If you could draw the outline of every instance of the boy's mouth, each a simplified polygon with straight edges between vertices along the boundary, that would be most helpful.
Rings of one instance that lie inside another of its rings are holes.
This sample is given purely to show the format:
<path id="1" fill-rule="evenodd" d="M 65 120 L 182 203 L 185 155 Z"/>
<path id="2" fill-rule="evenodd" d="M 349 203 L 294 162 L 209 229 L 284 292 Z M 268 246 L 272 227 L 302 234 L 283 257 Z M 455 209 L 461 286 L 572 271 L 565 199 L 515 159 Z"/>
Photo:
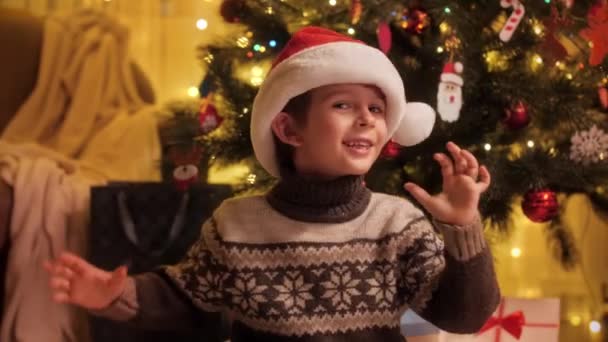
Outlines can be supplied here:
<path id="1" fill-rule="evenodd" d="M 362 153 L 369 151 L 373 144 L 370 140 L 364 139 L 356 139 L 352 140 L 347 140 L 342 143 L 350 149 L 357 152 Z"/>

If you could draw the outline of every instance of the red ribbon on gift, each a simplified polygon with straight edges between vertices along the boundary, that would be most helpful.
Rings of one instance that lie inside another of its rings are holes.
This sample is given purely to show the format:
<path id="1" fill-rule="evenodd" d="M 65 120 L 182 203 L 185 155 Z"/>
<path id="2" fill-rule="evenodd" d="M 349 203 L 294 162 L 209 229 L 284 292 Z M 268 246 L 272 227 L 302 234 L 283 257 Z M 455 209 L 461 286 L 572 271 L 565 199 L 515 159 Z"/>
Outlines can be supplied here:
<path id="1" fill-rule="evenodd" d="M 519 340 L 523 331 L 523 326 L 547 328 L 555 328 L 559 326 L 558 324 L 530 323 L 526 323 L 525 316 L 522 310 L 516 311 L 505 316 L 504 313 L 504 299 L 502 299 L 498 309 L 497 316 L 491 316 L 477 334 L 481 334 L 493 328 L 497 327 L 494 342 L 500 342 L 502 330 L 504 330 L 516 339 Z"/>

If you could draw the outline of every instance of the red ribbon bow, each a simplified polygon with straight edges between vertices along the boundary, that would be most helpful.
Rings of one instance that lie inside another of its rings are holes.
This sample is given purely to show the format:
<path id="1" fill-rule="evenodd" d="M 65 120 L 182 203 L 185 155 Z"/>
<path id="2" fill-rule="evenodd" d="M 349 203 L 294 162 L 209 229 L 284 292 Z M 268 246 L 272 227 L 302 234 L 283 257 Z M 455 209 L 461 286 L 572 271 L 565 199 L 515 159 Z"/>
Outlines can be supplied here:
<path id="1" fill-rule="evenodd" d="M 480 334 L 496 326 L 499 326 L 506 331 L 515 338 L 519 340 L 521 336 L 523 328 L 525 324 L 525 316 L 521 310 L 512 313 L 507 316 L 501 317 L 496 317 L 492 316 L 484 325 L 479 332 Z"/>

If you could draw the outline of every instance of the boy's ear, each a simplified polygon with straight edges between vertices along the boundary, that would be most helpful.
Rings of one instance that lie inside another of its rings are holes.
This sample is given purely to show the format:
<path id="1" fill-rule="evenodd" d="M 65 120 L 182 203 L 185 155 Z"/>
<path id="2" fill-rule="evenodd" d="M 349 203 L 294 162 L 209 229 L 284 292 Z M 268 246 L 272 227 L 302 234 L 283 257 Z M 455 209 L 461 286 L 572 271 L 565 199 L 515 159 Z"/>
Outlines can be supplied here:
<path id="1" fill-rule="evenodd" d="M 288 114 L 284 112 L 280 112 L 273 120 L 271 124 L 271 127 L 274 133 L 280 141 L 286 144 L 296 147 L 300 146 L 302 143 L 301 139 L 297 132 L 297 125 L 293 117 Z"/>

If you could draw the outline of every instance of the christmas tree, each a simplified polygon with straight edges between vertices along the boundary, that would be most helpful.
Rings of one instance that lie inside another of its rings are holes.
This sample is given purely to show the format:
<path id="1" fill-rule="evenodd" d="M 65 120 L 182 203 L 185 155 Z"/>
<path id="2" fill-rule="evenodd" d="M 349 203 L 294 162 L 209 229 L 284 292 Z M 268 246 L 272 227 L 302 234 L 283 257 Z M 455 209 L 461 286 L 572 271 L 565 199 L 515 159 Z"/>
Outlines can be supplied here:
<path id="1" fill-rule="evenodd" d="M 205 168 L 212 164 L 246 163 L 252 171 L 243 181 L 241 190 L 265 190 L 275 181 L 256 164 L 249 138 L 250 111 L 256 92 L 273 59 L 296 30 L 308 25 L 323 26 L 352 36 L 380 49 L 389 56 L 403 77 L 408 100 L 430 103 L 437 111 L 437 120 L 430 138 L 417 146 L 405 147 L 391 142 L 365 179 L 372 190 L 406 196 L 401 184 L 412 180 L 432 192 L 440 191 L 440 169 L 432 158 L 434 152 L 443 151 L 446 142 L 451 140 L 473 152 L 492 172 L 493 184 L 482 200 L 480 210 L 492 228 L 507 230 L 513 204 L 521 205 L 526 217 L 535 222 L 548 222 L 547 231 L 555 246 L 556 255 L 566 269 L 576 262 L 576 252 L 568 229 L 560 218 L 562 198 L 575 193 L 587 193 L 598 211 L 608 211 L 608 196 L 605 192 L 608 176 L 608 136 L 605 131 L 608 102 L 608 24 L 608 4 L 606 0 L 552 0 L 520 2 L 516 0 L 401 1 L 377 0 L 223 0 L 221 13 L 226 22 L 239 27 L 240 34 L 210 46 L 201 46 L 198 52 L 207 72 L 200 85 L 201 103 L 198 111 L 177 111 L 182 119 L 194 114 L 201 126 L 197 139 L 203 146 Z"/>

